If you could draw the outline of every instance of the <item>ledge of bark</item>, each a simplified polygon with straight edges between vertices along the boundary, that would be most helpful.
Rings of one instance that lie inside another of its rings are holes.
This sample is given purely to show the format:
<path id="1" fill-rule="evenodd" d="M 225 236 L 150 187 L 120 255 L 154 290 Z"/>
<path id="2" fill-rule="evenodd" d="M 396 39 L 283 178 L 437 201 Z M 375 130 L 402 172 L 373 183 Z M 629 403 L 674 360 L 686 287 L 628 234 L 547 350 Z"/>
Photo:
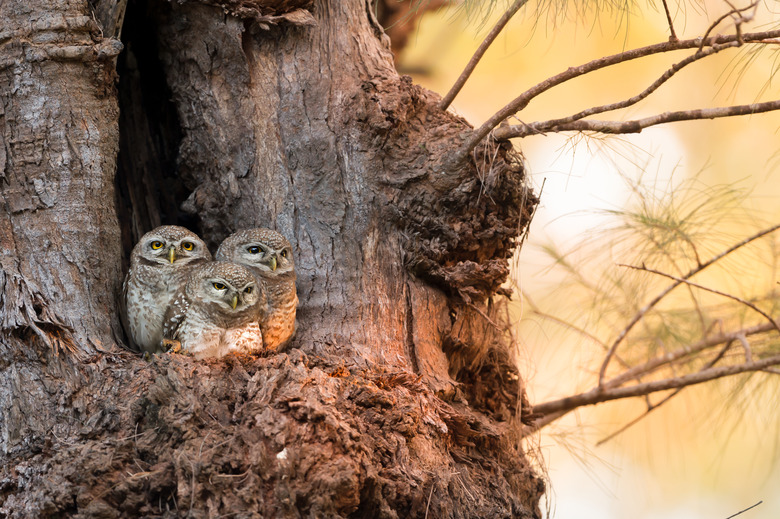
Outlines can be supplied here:
<path id="1" fill-rule="evenodd" d="M 268 29 L 272 26 L 283 24 L 298 26 L 308 26 L 315 25 L 316 21 L 311 13 L 314 4 L 313 0 L 169 0 L 170 2 L 182 4 L 188 1 L 193 1 L 222 8 L 226 13 L 241 19 L 253 21 L 260 29 Z"/>
<path id="2" fill-rule="evenodd" d="M 237 512 L 265 517 L 460 517 L 465 509 L 473 517 L 535 517 L 537 512 L 522 505 L 537 500 L 541 483 L 526 464 L 510 427 L 473 413 L 466 405 L 442 403 L 410 373 L 346 366 L 335 360 L 309 357 L 295 350 L 265 358 L 199 362 L 180 356 L 161 356 L 149 364 L 137 359 L 100 360 L 99 374 L 81 388 L 72 388 L 68 398 L 76 416 L 88 395 L 99 394 L 107 403 L 98 415 L 80 417 L 80 427 L 70 437 L 38 436 L 14 456 L 5 459 L 0 472 L 0 513 L 7 517 L 210 517 Z"/>

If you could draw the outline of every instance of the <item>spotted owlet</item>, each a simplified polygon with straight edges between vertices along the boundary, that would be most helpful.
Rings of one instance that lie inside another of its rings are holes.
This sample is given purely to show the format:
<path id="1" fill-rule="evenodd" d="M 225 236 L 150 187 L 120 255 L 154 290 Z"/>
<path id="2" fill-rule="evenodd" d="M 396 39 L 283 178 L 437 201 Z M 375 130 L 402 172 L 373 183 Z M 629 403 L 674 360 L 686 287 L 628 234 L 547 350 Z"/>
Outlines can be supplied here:
<path id="1" fill-rule="evenodd" d="M 166 341 L 179 341 L 183 353 L 191 354 L 197 359 L 221 357 L 231 352 L 244 353 L 259 352 L 263 350 L 263 339 L 259 324 L 266 307 L 265 295 L 248 268 L 236 264 L 223 262 L 212 262 L 192 270 L 186 285 L 178 292 L 166 313 L 163 336 Z"/>
<path id="2" fill-rule="evenodd" d="M 188 273 L 193 266 L 210 261 L 211 255 L 203 241 L 194 233 L 182 227 L 176 226 L 161 226 L 145 234 L 136 245 L 131 254 L 131 264 L 123 285 L 124 299 L 124 320 L 129 337 L 133 344 L 145 352 L 154 353 L 160 351 L 162 336 L 164 314 L 174 296 L 186 281 Z"/>
<path id="3" fill-rule="evenodd" d="M 296 290 L 296 275 L 291 245 L 287 239 L 277 232 L 269 229 L 255 228 L 234 233 L 222 242 L 216 254 L 216 259 L 246 265 L 264 286 L 268 301 L 268 309 L 260 324 L 262 330 L 265 350 L 277 351 L 287 345 L 294 335 L 296 327 L 296 312 L 298 301 Z"/>

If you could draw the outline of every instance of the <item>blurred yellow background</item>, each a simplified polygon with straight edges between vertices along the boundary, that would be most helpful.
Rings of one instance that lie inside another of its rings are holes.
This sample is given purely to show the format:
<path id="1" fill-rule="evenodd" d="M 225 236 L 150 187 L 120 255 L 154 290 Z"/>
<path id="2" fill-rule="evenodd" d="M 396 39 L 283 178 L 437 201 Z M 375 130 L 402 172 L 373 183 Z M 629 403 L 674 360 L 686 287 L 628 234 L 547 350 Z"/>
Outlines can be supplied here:
<path id="1" fill-rule="evenodd" d="M 640 400 L 604 404 L 576 412 L 544 430 L 537 441 L 551 481 L 548 504 L 552 517 L 725 518 L 763 499 L 763 504 L 740 517 L 780 517 L 780 497 L 778 384 L 764 375 L 751 378 L 741 392 L 732 391 L 747 379 L 690 388 L 611 441 L 597 447 L 595 443 L 642 413 L 644 406 Z M 676 123 L 602 141 L 567 135 L 540 135 L 514 142 L 525 157 L 537 194 L 544 183 L 541 202 L 515 273 L 515 282 L 538 306 L 575 314 L 582 303 L 560 286 L 564 278 L 540 246 L 552 244 L 564 253 L 575 248 L 583 237 L 599 240 L 598 230 L 618 224 L 614 215 L 604 213 L 633 203 L 628 178 L 657 186 L 656 193 L 672 193 L 694 175 L 703 186 L 727 184 L 750 193 L 742 205 L 721 217 L 713 232 L 719 237 L 702 247 L 706 258 L 763 227 L 780 221 L 780 112 L 737 118 Z M 531 1 L 503 31 L 451 107 L 476 127 L 526 89 L 552 75 L 595 58 L 666 40 L 669 34 L 662 6 L 636 5 L 628 13 L 621 9 L 566 13 L 544 10 Z M 780 65 L 780 46 L 773 45 L 753 57 L 742 50 L 730 50 L 686 68 L 644 102 L 617 114 L 601 114 L 600 119 L 643 117 L 665 111 L 749 103 L 779 98 L 779 76 L 769 81 Z M 516 303 L 523 372 L 532 402 L 542 402 L 591 388 L 595 382 L 602 351 L 576 333 L 534 316 L 525 303 Z M 411 74 L 416 82 L 444 96 L 506 4 L 499 1 L 497 10 L 485 21 L 482 13 L 455 8 L 426 15 L 399 60 L 399 70 Z M 534 100 L 517 118 L 525 122 L 550 119 L 640 93 L 673 63 L 690 54 L 684 51 L 635 61 L 568 83 Z M 770 260 L 761 262 L 754 248 L 732 265 L 740 272 L 697 278 L 724 289 L 754 293 L 772 291 L 777 279 Z M 728 8 L 723 1 L 708 0 L 684 7 L 671 5 L 679 38 L 696 38 Z M 778 26 L 780 15 L 768 11 L 770 6 L 761 4 L 749 32 Z M 617 269 L 614 263 L 590 262 L 575 253 L 588 275 L 599 276 L 598 269 Z M 609 341 L 615 334 L 594 323 L 591 332 Z M 726 21 L 715 32 L 732 32 Z"/>

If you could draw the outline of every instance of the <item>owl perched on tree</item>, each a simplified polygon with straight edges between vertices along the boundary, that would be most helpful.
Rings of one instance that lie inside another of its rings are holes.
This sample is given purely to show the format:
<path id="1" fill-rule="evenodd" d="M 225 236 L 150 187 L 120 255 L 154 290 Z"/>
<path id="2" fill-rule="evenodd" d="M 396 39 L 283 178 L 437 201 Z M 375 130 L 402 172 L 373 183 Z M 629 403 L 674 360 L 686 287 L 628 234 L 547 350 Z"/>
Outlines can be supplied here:
<path id="1" fill-rule="evenodd" d="M 221 357 L 229 353 L 252 353 L 263 351 L 263 339 L 259 324 L 265 312 L 266 302 L 265 294 L 250 271 L 244 266 L 223 262 L 211 262 L 192 270 L 185 286 L 179 291 L 165 314 L 163 336 L 166 343 L 179 340 L 181 352 L 191 354 L 197 359 Z"/>
<path id="2" fill-rule="evenodd" d="M 145 234 L 136 245 L 131 254 L 131 264 L 123 285 L 124 321 L 127 333 L 133 344 L 145 352 L 155 353 L 161 350 L 164 314 L 177 291 L 183 286 L 192 267 L 211 261 L 211 255 L 203 241 L 194 233 L 182 227 L 176 226 L 161 226 Z"/>
<path id="3" fill-rule="evenodd" d="M 262 228 L 256 228 L 237 232 L 225 239 L 221 244 L 216 254 L 216 259 L 246 265 L 264 286 L 268 302 L 268 309 L 260 324 L 263 334 L 265 350 L 275 351 L 285 346 L 293 337 L 296 327 L 296 312 L 298 301 L 296 290 L 296 276 L 291 246 L 288 240 L 276 231 Z"/>

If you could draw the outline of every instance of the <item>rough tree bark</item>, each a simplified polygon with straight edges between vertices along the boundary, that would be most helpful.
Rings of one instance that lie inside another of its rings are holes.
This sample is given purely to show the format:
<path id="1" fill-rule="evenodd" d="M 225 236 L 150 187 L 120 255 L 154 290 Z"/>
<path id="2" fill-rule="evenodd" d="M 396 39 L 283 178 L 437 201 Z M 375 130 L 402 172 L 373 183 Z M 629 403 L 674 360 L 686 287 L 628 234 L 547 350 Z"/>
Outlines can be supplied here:
<path id="1" fill-rule="evenodd" d="M 518 433 L 526 412 L 522 382 L 501 324 L 507 263 L 536 201 L 525 185 L 522 165 L 508 147 L 482 148 L 456 170 L 442 165 L 470 128 L 466 122 L 436 108 L 438 97 L 395 73 L 388 41 L 365 0 L 191 0 L 130 2 L 122 25 L 122 1 L 22 0 L 0 3 L 0 80 L 2 84 L 0 183 L 3 217 L 0 221 L 0 373 L 1 437 L 0 514 L 9 517 L 213 517 L 228 514 L 244 517 L 536 517 L 543 486 L 523 454 Z M 147 362 L 123 349 L 114 300 L 133 241 L 161 222 L 188 225 L 213 246 L 236 229 L 260 225 L 278 228 L 294 245 L 299 284 L 299 332 L 291 351 L 263 358 L 196 362 L 184 356 L 163 356 Z M 125 51 L 116 39 L 121 26 Z"/>

